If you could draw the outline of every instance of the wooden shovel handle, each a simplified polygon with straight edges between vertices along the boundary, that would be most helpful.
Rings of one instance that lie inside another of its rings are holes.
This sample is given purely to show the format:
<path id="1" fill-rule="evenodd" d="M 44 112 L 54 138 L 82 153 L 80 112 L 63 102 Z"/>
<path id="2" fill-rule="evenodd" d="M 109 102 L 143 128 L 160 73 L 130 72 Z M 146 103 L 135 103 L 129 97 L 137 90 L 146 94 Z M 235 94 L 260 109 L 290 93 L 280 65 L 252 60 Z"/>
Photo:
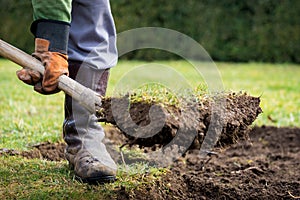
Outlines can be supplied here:
<path id="1" fill-rule="evenodd" d="M 65 75 L 59 76 L 59 81 L 58 88 L 60 89 L 77 101 L 89 111 L 93 113 L 100 109 L 101 103 L 101 97 L 97 95 L 94 91 L 80 84 L 74 80 L 70 78 Z M 44 75 L 44 67 L 41 62 L 30 55 L 0 39 L 0 55 L 6 58 L 23 67 L 26 67 L 37 71 Z"/>

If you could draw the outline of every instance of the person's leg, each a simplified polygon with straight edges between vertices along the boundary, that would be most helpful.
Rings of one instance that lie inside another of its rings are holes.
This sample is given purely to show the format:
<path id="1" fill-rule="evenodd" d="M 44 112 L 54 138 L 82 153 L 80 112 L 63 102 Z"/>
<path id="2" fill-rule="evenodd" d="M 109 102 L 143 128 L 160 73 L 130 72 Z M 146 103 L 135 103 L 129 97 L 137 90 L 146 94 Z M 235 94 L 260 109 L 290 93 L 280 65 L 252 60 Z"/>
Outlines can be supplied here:
<path id="1" fill-rule="evenodd" d="M 116 64 L 117 56 L 115 45 L 115 30 L 107 27 L 114 27 L 112 17 L 106 19 L 107 13 L 110 13 L 110 8 L 107 1 L 97 0 L 90 1 L 88 0 L 73 0 L 72 18 L 69 42 L 69 69 L 70 77 L 85 86 L 92 89 L 102 96 L 105 95 L 107 83 L 109 75 L 109 68 Z M 102 127 L 97 123 L 97 119 L 95 115 L 91 114 L 74 100 L 70 96 L 66 95 L 65 102 L 65 118 L 63 130 L 64 138 L 67 144 L 66 153 L 66 157 L 75 172 L 76 176 L 85 182 L 103 182 L 114 181 L 117 167 L 107 151 L 105 146 L 102 141 L 105 135 Z"/>
<path id="2" fill-rule="evenodd" d="M 84 61 L 89 64 L 90 64 L 92 68 L 103 69 L 109 68 L 115 66 L 118 58 L 116 44 L 116 32 L 114 23 L 110 8 L 109 0 L 73 0 L 72 9 L 72 18 L 70 32 L 68 51 L 69 60 L 76 61 Z"/>

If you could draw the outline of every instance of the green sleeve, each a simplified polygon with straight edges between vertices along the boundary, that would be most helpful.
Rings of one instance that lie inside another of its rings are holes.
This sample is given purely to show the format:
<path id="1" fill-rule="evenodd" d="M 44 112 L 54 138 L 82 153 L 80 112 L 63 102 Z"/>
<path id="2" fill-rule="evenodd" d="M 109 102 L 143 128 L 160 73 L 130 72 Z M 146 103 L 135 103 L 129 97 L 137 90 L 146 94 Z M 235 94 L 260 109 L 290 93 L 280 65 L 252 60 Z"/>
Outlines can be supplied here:
<path id="1" fill-rule="evenodd" d="M 34 20 L 45 19 L 53 20 L 62 21 L 70 23 L 71 19 L 71 10 L 72 0 L 32 0 L 33 12 L 33 14 Z"/>

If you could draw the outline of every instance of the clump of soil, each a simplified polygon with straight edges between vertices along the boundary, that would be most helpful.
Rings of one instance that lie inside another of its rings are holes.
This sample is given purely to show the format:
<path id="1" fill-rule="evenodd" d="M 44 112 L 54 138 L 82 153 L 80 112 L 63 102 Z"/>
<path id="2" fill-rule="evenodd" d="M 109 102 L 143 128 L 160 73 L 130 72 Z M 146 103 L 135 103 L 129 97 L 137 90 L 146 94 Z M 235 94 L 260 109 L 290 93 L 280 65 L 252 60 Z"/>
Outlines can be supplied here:
<path id="1" fill-rule="evenodd" d="M 176 137 L 180 137 L 179 141 L 188 141 L 192 138 L 189 144 L 180 144 L 183 146 L 188 145 L 192 149 L 200 149 L 202 143 L 207 134 L 208 130 L 213 131 L 221 126 L 221 134 L 218 140 L 215 142 L 217 146 L 225 146 L 233 144 L 238 140 L 243 138 L 247 138 L 249 131 L 249 127 L 262 111 L 260 107 L 260 101 L 259 97 L 253 97 L 245 94 L 233 94 L 225 95 L 223 99 L 203 98 L 198 102 L 194 100 L 185 102 L 180 107 L 172 105 L 168 105 L 154 102 L 140 101 L 130 102 L 129 97 L 115 98 L 107 98 L 103 99 L 102 110 L 98 113 L 99 121 L 109 123 L 115 125 L 126 136 L 128 144 L 132 145 L 136 144 L 142 147 L 164 146 L 168 144 Z"/>

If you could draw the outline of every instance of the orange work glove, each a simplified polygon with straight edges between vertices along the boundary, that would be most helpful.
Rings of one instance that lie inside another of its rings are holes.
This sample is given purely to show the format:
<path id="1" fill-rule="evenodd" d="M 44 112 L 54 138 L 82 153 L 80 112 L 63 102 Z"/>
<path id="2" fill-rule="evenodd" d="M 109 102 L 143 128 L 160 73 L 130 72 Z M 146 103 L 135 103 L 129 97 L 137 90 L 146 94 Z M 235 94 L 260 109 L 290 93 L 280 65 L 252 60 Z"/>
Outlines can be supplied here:
<path id="1" fill-rule="evenodd" d="M 68 61 L 67 63 L 68 56 L 62 53 L 56 52 L 52 52 L 48 51 L 50 43 L 49 41 L 41 38 L 35 38 L 35 52 L 31 55 L 38 59 L 42 62 L 45 67 L 45 71 L 43 75 L 33 70 L 26 68 L 17 71 L 17 77 L 25 83 L 30 85 L 34 85 L 34 90 L 42 94 L 53 94 L 59 92 L 58 85 L 58 79 L 62 74 L 68 75 Z"/>

